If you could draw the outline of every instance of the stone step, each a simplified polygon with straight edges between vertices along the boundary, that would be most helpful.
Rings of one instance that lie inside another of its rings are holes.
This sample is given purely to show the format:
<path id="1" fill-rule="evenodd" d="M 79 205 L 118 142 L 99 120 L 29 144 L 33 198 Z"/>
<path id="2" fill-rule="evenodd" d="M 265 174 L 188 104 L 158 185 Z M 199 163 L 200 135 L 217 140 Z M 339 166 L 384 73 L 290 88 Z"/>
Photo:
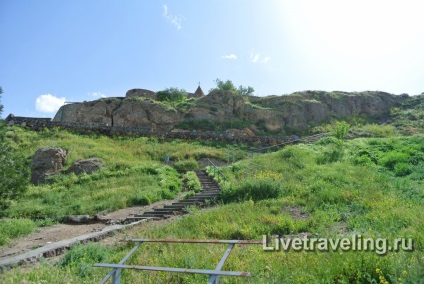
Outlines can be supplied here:
<path id="1" fill-rule="evenodd" d="M 166 205 L 165 204 L 164 209 L 179 208 L 184 208 L 184 205 L 173 205 L 176 203 L 174 203 L 170 205 Z"/>
<path id="2" fill-rule="evenodd" d="M 136 216 L 127 218 L 123 221 L 128 222 L 133 222 L 140 221 L 146 219 L 149 221 L 158 220 L 162 219 L 163 218 L 153 216 L 149 217 L 148 216 L 144 216 L 140 215 L 141 216 Z"/>
<path id="3" fill-rule="evenodd" d="M 172 215 L 160 213 L 144 213 L 143 216 L 150 217 L 168 218 L 172 216 Z"/>
<path id="4" fill-rule="evenodd" d="M 216 197 L 193 197 L 195 198 L 190 198 L 184 199 L 184 201 L 189 202 L 189 201 L 196 202 L 202 202 L 202 203 L 209 199 L 210 200 L 214 199 Z"/>
<path id="5" fill-rule="evenodd" d="M 178 213 L 182 211 L 182 208 L 177 209 L 173 208 L 172 209 L 170 208 L 164 208 L 162 209 L 156 209 L 152 212 L 158 212 L 167 214 L 171 214 L 171 215 L 175 213 Z M 147 212 L 145 213 L 150 213 L 148 212 Z"/>
<path id="6" fill-rule="evenodd" d="M 161 215 L 175 215 L 175 211 L 171 210 L 166 210 L 168 211 L 151 211 L 145 212 L 144 211 L 143 216 L 149 215 L 151 214 L 160 216 Z"/>
<path id="7" fill-rule="evenodd" d="M 183 205 L 183 207 L 191 205 L 200 205 L 202 202 L 195 201 L 197 202 L 189 201 L 182 201 L 174 204 L 177 205 Z"/>
<path id="8" fill-rule="evenodd" d="M 219 196 L 219 194 L 214 193 L 211 193 L 207 194 L 201 194 L 189 197 L 187 198 L 214 198 Z"/>

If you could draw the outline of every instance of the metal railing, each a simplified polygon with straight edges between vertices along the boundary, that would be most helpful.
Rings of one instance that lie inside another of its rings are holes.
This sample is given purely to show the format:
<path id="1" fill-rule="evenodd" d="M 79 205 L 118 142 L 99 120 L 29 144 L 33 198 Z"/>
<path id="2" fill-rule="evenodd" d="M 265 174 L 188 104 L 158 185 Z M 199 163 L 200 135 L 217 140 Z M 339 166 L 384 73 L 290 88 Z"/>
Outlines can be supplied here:
<path id="1" fill-rule="evenodd" d="M 105 284 L 112 276 L 112 284 L 120 284 L 122 269 L 129 269 L 149 271 L 156 271 L 180 273 L 201 274 L 205 274 L 210 276 L 207 284 L 219 284 L 220 276 L 243 277 L 250 277 L 250 272 L 223 271 L 221 270 L 235 245 L 241 245 L 262 244 L 262 241 L 250 240 L 203 240 L 181 239 L 127 239 L 126 241 L 138 243 L 131 250 L 118 264 L 98 263 L 94 264 L 95 267 L 101 267 L 112 268 L 108 275 L 100 281 L 100 284 Z M 220 260 L 215 269 L 192 269 L 182 268 L 162 267 L 148 266 L 126 265 L 124 264 L 143 243 L 150 243 L 189 243 L 212 244 L 227 244 L 229 245 Z"/>
<path id="2" fill-rule="evenodd" d="M 226 177 L 220 169 L 208 158 L 207 159 L 208 163 L 211 168 L 213 169 L 213 173 L 214 177 L 216 176 L 219 182 L 222 177 L 222 179 L 224 182 L 228 179 Z"/>

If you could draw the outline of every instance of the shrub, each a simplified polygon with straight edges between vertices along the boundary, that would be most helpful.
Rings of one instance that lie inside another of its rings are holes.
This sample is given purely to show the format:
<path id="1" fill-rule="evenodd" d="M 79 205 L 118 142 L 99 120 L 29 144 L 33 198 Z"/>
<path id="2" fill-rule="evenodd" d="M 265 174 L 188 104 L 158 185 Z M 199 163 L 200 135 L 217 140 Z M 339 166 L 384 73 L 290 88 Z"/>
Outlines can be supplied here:
<path id="1" fill-rule="evenodd" d="M 320 145 L 326 145 L 333 144 L 337 144 L 337 138 L 336 138 L 333 136 L 326 136 L 328 137 L 324 137 L 318 140 L 315 144 Z"/>
<path id="2" fill-rule="evenodd" d="M 4 122 L 0 120 L 0 216 L 2 216 L 5 209 L 6 209 L 10 206 L 12 201 L 21 197 L 26 190 L 29 182 L 29 169 L 28 160 L 18 151 L 13 148 L 10 139 L 6 137 L 6 126 Z M 1 87 L 0 89 L 0 99 L 1 97 Z"/>
<path id="3" fill-rule="evenodd" d="M 185 185 L 185 189 L 191 191 L 197 192 L 201 191 L 202 188 L 201 187 L 200 181 L 199 181 L 197 176 L 196 176 L 195 172 L 191 171 L 189 171 L 183 175 L 183 181 Z"/>
<path id="4" fill-rule="evenodd" d="M 337 139 L 341 140 L 344 140 L 350 128 L 350 124 L 344 121 L 338 122 L 340 121 L 336 121 L 336 122 L 329 126 L 328 125 L 328 129 Z"/>
<path id="5" fill-rule="evenodd" d="M 396 164 L 399 163 L 405 163 L 408 161 L 409 157 L 409 155 L 408 154 L 397 151 L 391 151 L 386 154 L 380 159 L 380 164 L 381 164 L 385 167 L 391 170 L 393 170 Z"/>
<path id="6" fill-rule="evenodd" d="M 133 198 L 131 203 L 134 205 L 140 205 L 142 206 L 151 204 L 151 201 L 149 197 L 145 195 L 140 195 L 138 194 L 134 197 Z"/>
<path id="7" fill-rule="evenodd" d="M 199 166 L 198 162 L 192 159 L 188 159 L 190 160 L 183 160 L 175 162 L 174 167 L 176 169 L 180 171 L 191 171 L 196 170 L 200 167 Z"/>
<path id="8" fill-rule="evenodd" d="M 333 145 L 326 147 L 322 154 L 319 155 L 316 160 L 317 164 L 324 164 L 336 162 L 340 160 L 343 156 L 343 149 L 341 146 L 337 145 L 338 146 L 331 146 Z"/>
<path id="9" fill-rule="evenodd" d="M 2 219 L 0 222 L 1 222 L 0 231 L 0 246 L 4 245 L 8 243 L 10 239 L 26 235 L 32 232 L 35 227 L 36 227 L 36 223 L 29 219 Z"/>
<path id="10" fill-rule="evenodd" d="M 394 168 L 394 172 L 396 176 L 400 176 L 399 177 L 408 175 L 412 172 L 411 167 L 406 163 L 403 162 L 395 164 Z"/>
<path id="11" fill-rule="evenodd" d="M 187 96 L 187 92 L 185 90 L 176 88 L 169 88 L 162 91 L 157 92 L 157 99 L 160 101 L 180 102 L 184 100 Z"/>
<path id="12" fill-rule="evenodd" d="M 272 198 L 277 198 L 281 196 L 283 192 L 283 189 L 281 185 L 272 180 L 249 180 L 239 185 L 231 185 L 223 190 L 221 194 L 221 199 L 225 202 L 229 202 L 249 200 L 257 201 Z"/>
<path id="13" fill-rule="evenodd" d="M 90 276 L 95 268 L 93 266 L 94 263 L 107 262 L 110 257 L 112 253 L 112 248 L 105 246 L 101 246 L 97 244 L 90 243 L 85 245 L 81 244 L 75 245 L 71 250 L 67 251 L 64 257 L 59 261 L 57 265 L 63 268 L 67 267 L 71 269 L 74 273 L 81 277 L 85 277 Z"/>

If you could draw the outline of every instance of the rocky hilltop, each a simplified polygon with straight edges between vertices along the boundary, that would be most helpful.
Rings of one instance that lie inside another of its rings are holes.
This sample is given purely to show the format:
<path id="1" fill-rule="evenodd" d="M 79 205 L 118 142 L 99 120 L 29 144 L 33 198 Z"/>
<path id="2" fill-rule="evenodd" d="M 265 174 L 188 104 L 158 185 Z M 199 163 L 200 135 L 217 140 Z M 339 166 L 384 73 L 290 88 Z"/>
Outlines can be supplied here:
<path id="1" fill-rule="evenodd" d="M 94 101 L 69 104 L 62 106 L 54 117 L 54 121 L 81 123 L 87 125 L 121 126 L 146 128 L 155 131 L 177 131 L 183 129 L 220 130 L 224 131 L 231 128 L 248 129 L 257 134 L 263 133 L 290 134 L 295 129 L 301 131 L 334 119 L 344 119 L 356 116 L 366 117 L 382 115 L 409 97 L 405 95 L 395 95 L 383 92 L 374 91 L 358 92 L 334 92 L 312 91 L 297 92 L 290 95 L 261 97 L 249 96 L 243 96 L 227 91 L 214 90 L 207 95 L 197 92 L 189 95 L 186 101 L 175 104 L 157 101 L 154 91 L 134 89 L 127 92 L 126 97 L 104 98 Z"/>

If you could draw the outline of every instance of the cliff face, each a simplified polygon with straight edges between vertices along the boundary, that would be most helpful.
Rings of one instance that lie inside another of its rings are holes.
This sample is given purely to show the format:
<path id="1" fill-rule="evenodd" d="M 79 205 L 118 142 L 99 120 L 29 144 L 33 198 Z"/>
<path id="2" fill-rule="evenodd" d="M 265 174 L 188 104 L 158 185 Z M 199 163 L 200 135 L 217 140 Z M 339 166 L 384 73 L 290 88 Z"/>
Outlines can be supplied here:
<path id="1" fill-rule="evenodd" d="M 215 91 L 198 99 L 192 99 L 185 108 L 175 109 L 168 104 L 156 101 L 150 98 L 139 97 L 135 98 L 110 98 L 89 102 L 71 104 L 61 107 L 55 117 L 53 121 L 73 122 L 86 124 L 148 128 L 157 131 L 168 131 L 173 129 L 183 122 L 192 122 L 198 120 L 207 120 L 217 124 L 223 123 L 234 120 L 243 121 L 254 131 L 264 131 L 284 134 L 289 129 L 296 129 L 301 130 L 335 119 L 341 119 L 356 116 L 362 116 L 366 117 L 384 114 L 406 98 L 405 96 L 397 96 L 382 92 L 363 92 L 357 93 L 306 91 L 284 96 L 254 97 L 244 97 L 228 92 Z"/>
<path id="2" fill-rule="evenodd" d="M 170 131 L 174 126 L 182 117 L 182 113 L 163 104 L 158 103 L 146 98 L 129 99 L 119 98 L 109 98 L 88 102 L 71 104 L 62 106 L 58 111 L 53 120 L 55 121 L 79 123 L 87 125 L 118 126 L 133 127 L 148 128 L 157 131 Z"/>

